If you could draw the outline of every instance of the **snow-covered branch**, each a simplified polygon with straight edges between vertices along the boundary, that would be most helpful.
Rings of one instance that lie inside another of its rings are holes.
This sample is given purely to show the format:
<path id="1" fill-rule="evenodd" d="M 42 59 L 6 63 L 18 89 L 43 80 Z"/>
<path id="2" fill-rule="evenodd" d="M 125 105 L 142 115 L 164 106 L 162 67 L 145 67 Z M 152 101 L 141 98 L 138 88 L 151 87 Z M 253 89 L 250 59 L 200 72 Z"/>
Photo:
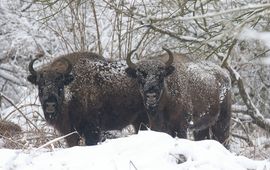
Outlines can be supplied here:
<path id="1" fill-rule="evenodd" d="M 16 104 L 12 101 L 13 100 L 1 93 L 0 94 L 0 98 L 2 98 L 11 104 L 21 115 L 22 116 L 24 117 L 26 121 L 30 124 L 38 131 L 40 131 L 38 127 L 28 118 L 27 117 L 20 109 L 21 108 L 18 108 Z"/>
<path id="2" fill-rule="evenodd" d="M 254 104 L 246 90 L 244 84 L 243 80 L 236 70 L 234 70 L 227 62 L 224 66 L 230 73 L 230 74 L 237 82 L 239 92 L 243 101 L 246 105 L 248 109 L 247 113 L 246 111 L 245 113 L 249 115 L 253 118 L 255 123 L 260 127 L 264 129 L 269 132 L 270 132 L 270 121 L 265 118 L 260 112 L 259 110 Z"/>
<path id="3" fill-rule="evenodd" d="M 162 29 L 158 27 L 153 24 L 148 24 L 150 25 L 144 25 L 147 27 L 155 31 L 160 33 L 161 34 L 169 35 L 169 36 L 174 38 L 180 41 L 189 42 L 202 42 L 205 40 L 193 37 L 185 36 L 179 36 L 174 32 L 170 32 L 172 31 Z"/>
<path id="4" fill-rule="evenodd" d="M 251 10 L 260 9 L 266 9 L 270 8 L 270 3 L 265 3 L 267 4 L 258 4 L 260 5 L 255 4 L 251 4 L 241 7 L 227 10 L 218 12 L 208 13 L 201 15 L 200 15 L 189 17 L 183 16 L 185 17 L 180 16 L 176 17 L 169 16 L 173 18 L 173 20 L 178 20 L 183 21 L 194 20 L 206 18 L 214 17 L 226 14 L 230 14 L 238 12 Z M 163 20 L 165 19 L 154 18 L 150 18 L 153 20 Z"/>
<path id="5" fill-rule="evenodd" d="M 3 70 L 0 69 L 0 77 L 4 79 L 20 86 L 26 86 L 26 83 L 19 78 L 18 78 L 13 75 L 15 75 L 14 71 L 13 73 L 7 72 Z"/>

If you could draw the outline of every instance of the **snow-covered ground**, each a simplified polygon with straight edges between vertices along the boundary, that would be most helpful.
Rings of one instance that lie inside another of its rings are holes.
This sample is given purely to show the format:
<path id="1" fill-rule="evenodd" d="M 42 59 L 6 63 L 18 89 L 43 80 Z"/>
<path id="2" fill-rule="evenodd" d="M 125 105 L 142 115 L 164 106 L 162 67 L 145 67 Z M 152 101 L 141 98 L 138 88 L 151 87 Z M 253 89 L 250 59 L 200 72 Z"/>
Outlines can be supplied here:
<path id="1" fill-rule="evenodd" d="M 173 138 L 165 133 L 156 132 L 148 130 L 150 131 L 140 131 L 138 134 L 116 139 L 107 140 L 99 145 L 93 146 L 80 146 L 64 149 L 56 149 L 51 151 L 44 149 L 13 150 L 7 149 L 0 149 L 0 170 L 7 170 L 13 169 L 24 170 L 62 170 L 66 169 L 73 170 L 128 170 L 172 170 L 176 169 L 195 170 L 270 170 L 270 164 L 269 160 L 260 161 L 252 160 L 242 156 L 237 156 L 225 149 L 222 145 L 217 142 L 212 140 L 198 141 L 192 141 L 184 139 Z"/>

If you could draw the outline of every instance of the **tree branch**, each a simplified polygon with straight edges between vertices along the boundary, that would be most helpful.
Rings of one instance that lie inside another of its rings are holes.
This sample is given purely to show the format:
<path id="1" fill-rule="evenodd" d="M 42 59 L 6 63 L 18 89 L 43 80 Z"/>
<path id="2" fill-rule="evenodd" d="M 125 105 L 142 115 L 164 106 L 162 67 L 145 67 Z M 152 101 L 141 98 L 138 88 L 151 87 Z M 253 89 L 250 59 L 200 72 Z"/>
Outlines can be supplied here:
<path id="1" fill-rule="evenodd" d="M 4 95 L 5 94 L 0 93 L 0 96 L 7 101 L 21 114 L 26 120 L 28 122 L 37 130 L 40 132 L 40 131 L 36 125 L 26 117 L 24 113 L 12 102 L 13 101 Z"/>
<path id="2" fill-rule="evenodd" d="M 169 35 L 169 36 L 174 38 L 180 41 L 185 42 L 202 42 L 205 40 L 196 38 L 192 37 L 184 36 L 179 36 L 175 33 L 168 30 L 164 30 L 160 28 L 155 26 L 152 24 L 146 24 L 145 26 L 153 30 L 162 34 Z"/>
<path id="3" fill-rule="evenodd" d="M 91 0 L 91 3 L 90 1 L 92 9 L 94 17 L 95 24 L 96 26 L 96 30 L 98 42 L 98 52 L 101 56 L 103 52 L 102 53 L 102 48 L 100 34 L 98 20 L 95 7 L 95 1 L 93 0 Z"/>
<path id="4" fill-rule="evenodd" d="M 229 72 L 232 78 L 233 77 L 237 82 L 237 84 L 239 91 L 241 97 L 246 106 L 247 106 L 248 110 L 246 113 L 251 116 L 254 120 L 254 123 L 258 125 L 260 127 L 264 129 L 268 132 L 270 132 L 270 121 L 264 118 L 264 117 L 256 107 L 252 101 L 248 93 L 247 93 L 242 79 L 238 72 L 237 72 L 226 62 L 224 62 L 224 66 Z"/>
<path id="5" fill-rule="evenodd" d="M 2 70 L 0 67 L 0 77 L 17 85 L 22 86 L 26 86 L 26 83 L 25 83 L 19 79 L 20 78 L 15 77 L 15 75 L 13 71 L 12 72 L 10 71 L 12 73 L 7 73 L 9 72 Z"/>

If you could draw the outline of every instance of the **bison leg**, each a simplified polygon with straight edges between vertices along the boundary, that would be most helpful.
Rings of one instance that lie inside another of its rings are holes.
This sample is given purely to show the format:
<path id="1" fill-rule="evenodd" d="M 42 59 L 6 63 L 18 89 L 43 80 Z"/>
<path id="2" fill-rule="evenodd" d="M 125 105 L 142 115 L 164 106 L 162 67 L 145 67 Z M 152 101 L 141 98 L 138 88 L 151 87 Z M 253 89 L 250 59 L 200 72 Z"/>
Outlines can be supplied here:
<path id="1" fill-rule="evenodd" d="M 89 125 L 85 126 L 82 130 L 82 132 L 85 138 L 85 144 L 88 145 L 95 145 L 99 142 L 100 142 L 101 137 L 101 133 L 99 129 L 98 127 L 97 129 L 97 126 L 92 125 Z"/>
<path id="2" fill-rule="evenodd" d="M 181 113 L 183 112 L 179 112 L 177 113 L 173 112 L 170 114 L 170 118 L 168 122 L 167 120 L 167 126 L 169 130 L 169 133 L 172 137 L 185 138 L 186 140 L 187 136 L 187 122 L 185 116 L 186 114 Z"/>
<path id="3" fill-rule="evenodd" d="M 170 132 L 169 133 L 172 137 L 185 138 L 186 140 L 187 136 L 187 128 L 184 126 L 178 126 L 177 128 L 173 127 L 170 128 Z"/>
<path id="4" fill-rule="evenodd" d="M 66 141 L 69 147 L 78 146 L 79 144 L 79 142 L 80 138 L 78 134 L 73 134 L 71 135 L 67 137 L 66 136 Z"/>
<path id="5" fill-rule="evenodd" d="M 187 132 L 186 129 L 181 129 L 176 131 L 175 132 L 174 130 L 173 135 L 170 136 L 176 137 L 177 136 L 179 138 L 185 138 L 186 140 L 187 136 Z"/>
<path id="6" fill-rule="evenodd" d="M 148 117 L 146 113 L 139 113 L 136 119 L 132 124 L 135 130 L 136 135 L 137 134 L 139 130 L 147 130 L 148 122 Z"/>
<path id="7" fill-rule="evenodd" d="M 186 140 L 187 136 L 187 131 L 184 129 L 180 130 L 178 130 L 176 134 L 177 137 L 181 138 L 185 138 Z"/>
<path id="8" fill-rule="evenodd" d="M 229 91 L 228 93 L 221 104 L 220 105 L 220 113 L 217 121 L 213 127 L 212 125 L 213 138 L 221 143 L 228 149 L 229 149 L 229 145 L 228 141 L 230 133 L 230 129 L 231 111 L 231 94 Z"/>
<path id="9" fill-rule="evenodd" d="M 206 128 L 206 129 L 198 131 L 194 131 L 193 133 L 194 137 L 194 140 L 197 141 L 206 139 L 210 139 L 209 128 Z"/>

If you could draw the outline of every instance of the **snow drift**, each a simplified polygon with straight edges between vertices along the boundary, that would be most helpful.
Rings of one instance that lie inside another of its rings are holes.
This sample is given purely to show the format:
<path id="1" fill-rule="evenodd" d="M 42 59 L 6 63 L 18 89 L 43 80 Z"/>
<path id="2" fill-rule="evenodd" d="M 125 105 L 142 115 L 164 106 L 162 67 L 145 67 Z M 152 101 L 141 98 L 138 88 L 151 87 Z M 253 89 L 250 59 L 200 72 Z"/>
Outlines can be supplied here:
<path id="1" fill-rule="evenodd" d="M 113 139 L 107 140 L 99 145 L 93 146 L 80 146 L 64 149 L 58 149 L 51 151 L 44 149 L 15 150 L 5 149 L 0 149 L 0 169 L 5 170 L 13 169 L 28 170 L 43 170 L 78 169 L 82 170 L 86 169 L 97 170 L 151 170 L 149 169 L 162 170 L 186 169 L 193 170 L 244 170 L 248 169 L 261 170 L 266 170 L 270 169 L 270 162 L 266 160 L 262 161 L 255 161 L 242 156 L 236 156 L 217 142 L 212 140 L 198 141 L 192 141 L 185 139 L 174 138 L 164 133 L 156 132 L 148 130 L 150 131 L 140 131 L 139 134 L 123 138 Z"/>

